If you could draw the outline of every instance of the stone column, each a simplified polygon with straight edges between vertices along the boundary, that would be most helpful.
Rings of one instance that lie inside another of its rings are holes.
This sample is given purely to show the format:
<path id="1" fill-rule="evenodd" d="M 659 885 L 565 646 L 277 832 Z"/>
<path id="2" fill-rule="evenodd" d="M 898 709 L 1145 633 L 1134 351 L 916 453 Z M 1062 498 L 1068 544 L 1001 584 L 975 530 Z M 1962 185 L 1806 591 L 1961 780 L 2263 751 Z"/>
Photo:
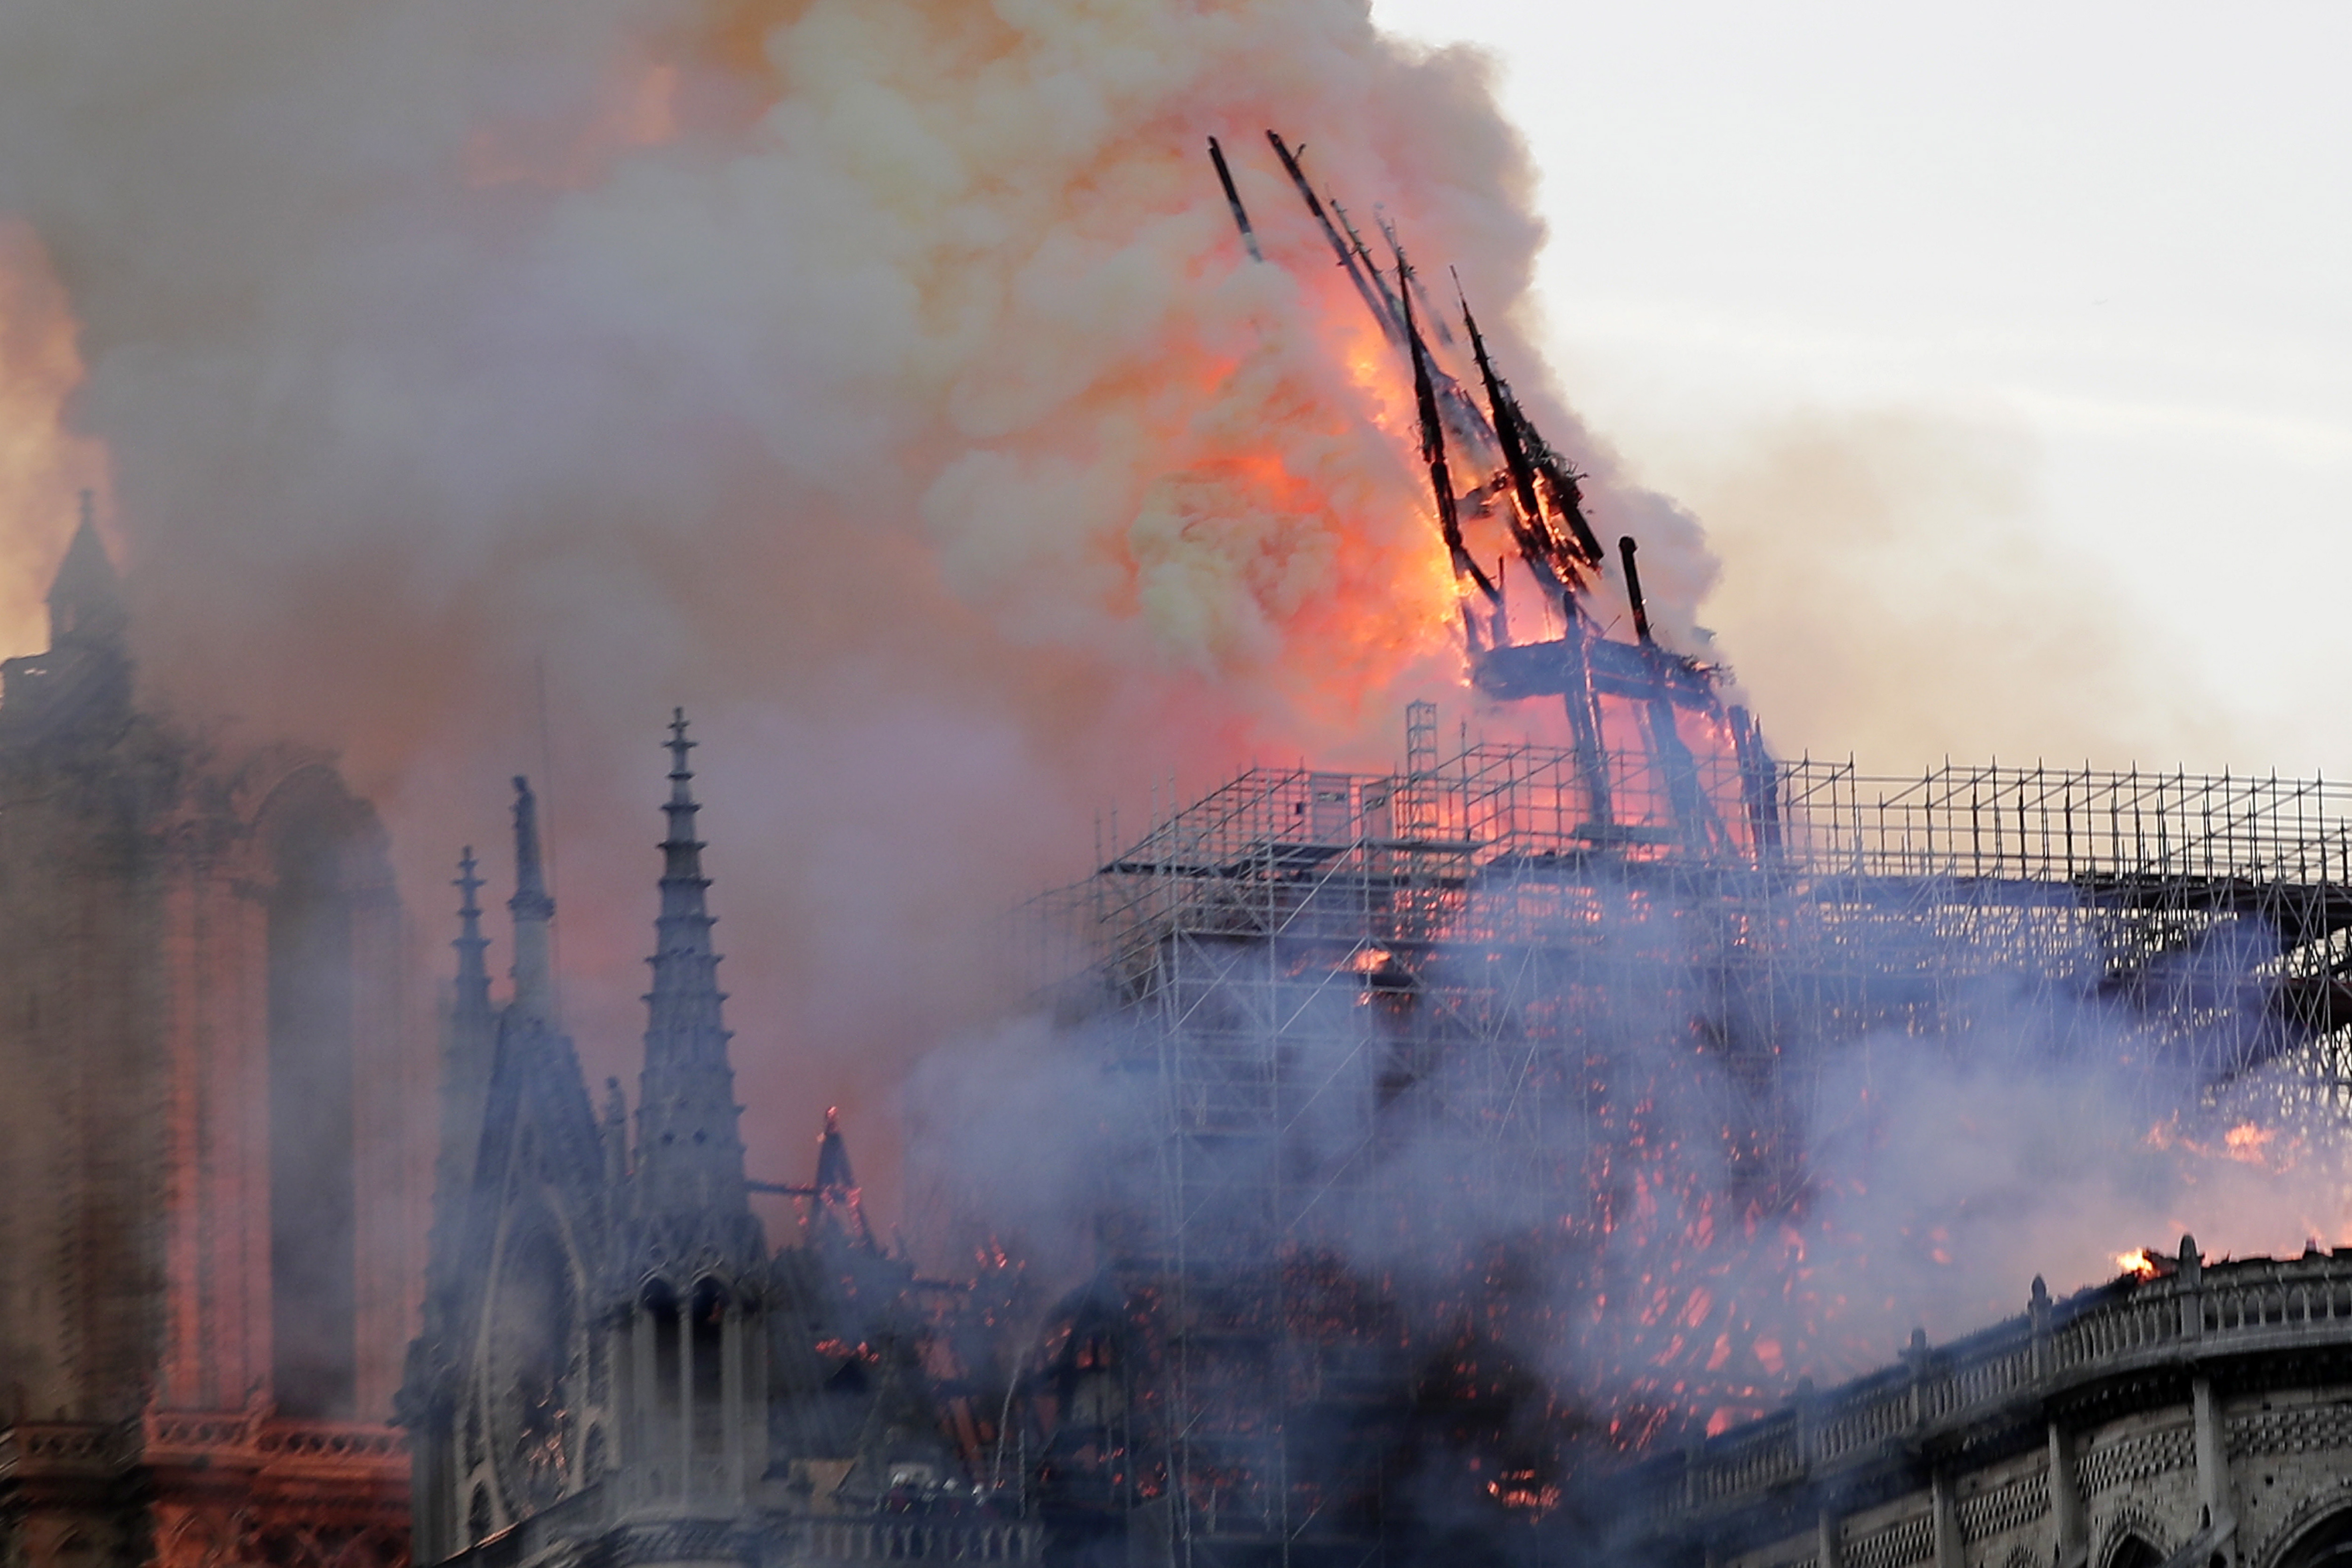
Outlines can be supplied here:
<path id="1" fill-rule="evenodd" d="M 2226 1446 L 2219 1407 L 2210 1377 L 2198 1375 L 2192 1382 L 2192 1409 L 2195 1458 L 2201 1523 L 2222 1532 L 2216 1551 L 2230 1565 L 2236 1563 L 2233 1498 L 2228 1471 Z"/>
<path id="2" fill-rule="evenodd" d="M 654 1495 L 662 1444 L 656 1425 L 659 1386 L 654 1322 L 651 1312 L 641 1300 L 634 1310 L 630 1321 L 631 1358 L 630 1380 L 635 1396 L 627 1405 L 623 1422 L 631 1482 L 625 1492 L 640 1502 Z"/>
<path id="3" fill-rule="evenodd" d="M 1934 1568 L 1965 1568 L 1965 1552 L 1951 1478 L 1938 1470 L 1932 1478 L 1931 1490 Z"/>
<path id="4" fill-rule="evenodd" d="M 2056 1539 L 2053 1561 L 2058 1568 L 2066 1568 L 2087 1560 L 2088 1546 L 2086 1520 L 2074 1464 L 2071 1441 L 2058 1422 L 2048 1423 L 2048 1489 Z"/>
<path id="5" fill-rule="evenodd" d="M 678 1410 L 677 1414 L 678 1496 L 690 1500 L 695 1489 L 694 1402 L 695 1359 L 694 1351 L 696 1305 L 692 1289 L 679 1299 L 677 1367 Z"/>
<path id="6" fill-rule="evenodd" d="M 743 1320 L 740 1306 L 730 1299 L 723 1311 L 721 1331 L 720 1420 L 724 1486 L 730 1501 L 740 1501 L 744 1495 L 745 1464 L 743 1422 L 744 1386 L 742 1334 Z"/>

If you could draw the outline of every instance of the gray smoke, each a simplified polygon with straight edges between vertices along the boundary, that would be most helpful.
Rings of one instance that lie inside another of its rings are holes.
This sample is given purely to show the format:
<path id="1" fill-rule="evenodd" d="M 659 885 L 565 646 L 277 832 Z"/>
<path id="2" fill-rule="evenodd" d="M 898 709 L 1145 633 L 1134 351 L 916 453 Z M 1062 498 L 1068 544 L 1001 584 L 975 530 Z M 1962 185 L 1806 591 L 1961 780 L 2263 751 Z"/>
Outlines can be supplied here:
<path id="1" fill-rule="evenodd" d="M 244 1 L 170 15 L 121 0 L 31 0 L 0 16 L 0 205 L 32 238 L 10 250 L 12 299 L 56 285 L 86 367 L 64 429 L 104 443 L 110 523 L 129 560 L 146 679 L 187 710 L 336 747 L 392 826 L 405 895 L 433 934 L 457 846 L 470 840 L 499 868 L 503 778 L 540 773 L 555 839 L 567 1006 L 595 1070 L 628 1070 L 650 910 L 661 724 L 677 702 L 697 716 L 721 926 L 756 1158 L 797 1168 L 824 1104 L 842 1100 L 878 1175 L 888 1169 L 886 1107 L 903 1064 L 1001 999 L 984 928 L 1026 889 L 1083 869 L 1088 812 L 1180 766 L 1198 776 L 1247 752 L 1361 752 L 1410 695 L 1454 689 L 1445 580 L 1405 435 L 1410 391 L 1259 139 L 1283 126 L 1369 228 L 1380 202 L 1430 269 L 1454 262 L 1555 439 L 1594 462 L 1515 326 L 1538 240 L 1523 152 L 1491 104 L 1480 59 L 1395 45 L 1349 0 L 1249 0 L 1232 5 L 639 0 Z M 1685 627 L 1706 563 L 1687 519 L 1601 479 L 1598 505 L 1645 533 L 1664 621 Z M 88 450 L 33 465 L 14 583 L 36 581 L 63 537 Z M 1273 264 L 1245 263 L 1202 150 L 1210 132 L 1231 147 Z M 0 378 L 52 418 L 71 378 L 48 331 L 40 364 Z"/>

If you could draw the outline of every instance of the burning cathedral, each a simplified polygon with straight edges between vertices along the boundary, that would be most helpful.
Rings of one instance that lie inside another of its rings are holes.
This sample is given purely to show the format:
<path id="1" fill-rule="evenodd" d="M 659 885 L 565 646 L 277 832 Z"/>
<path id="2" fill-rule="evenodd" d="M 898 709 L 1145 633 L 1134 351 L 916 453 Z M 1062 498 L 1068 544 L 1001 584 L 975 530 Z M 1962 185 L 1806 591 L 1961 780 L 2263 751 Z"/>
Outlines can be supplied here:
<path id="1" fill-rule="evenodd" d="M 1456 339 L 1395 247 L 1385 268 L 1272 132 L 1270 149 L 1412 381 L 1420 446 L 1475 687 L 1557 724 L 1560 745 L 1449 741 L 1418 704 L 1391 770 L 1254 769 L 1167 815 L 1036 910 L 1066 944 L 1042 997 L 1109 1107 L 1089 1271 L 1039 1311 L 1003 1277 L 928 1277 L 868 1231 L 841 1130 L 828 1119 L 806 1183 L 755 1180 L 745 1166 L 685 714 L 672 720 L 648 1008 L 634 1111 L 617 1081 L 593 1094 L 558 1008 L 535 796 L 515 781 L 508 992 L 494 996 L 478 862 L 464 856 L 437 1099 L 416 1074 L 381 829 L 321 757 L 185 732 L 133 710 L 121 600 L 87 519 L 51 593 L 52 648 L 6 664 L 0 700 L 0 1062 L 10 1088 L 0 1292 L 0 1522 L 11 1563 L 290 1568 L 786 1568 L 889 1561 L 1243 1568 L 1568 1563 L 1698 1568 L 2343 1568 L 2352 1546 L 2352 1257 L 2209 1258 L 2186 1237 L 2084 1291 L 2016 1281 L 2017 1315 L 1823 1390 L 1782 1376 L 1819 1350 L 1764 1332 L 1751 1286 L 1797 1278 L 1780 1247 L 1815 1203 L 1818 1110 L 1874 1063 L 2014 1050 L 2108 1064 L 2146 1089 L 2150 1123 L 2224 1100 L 2335 1115 L 2352 1021 L 2352 792 L 2313 780 L 1952 766 L 1907 779 L 1774 757 L 1717 669 L 1653 631 L 1633 538 L 1604 548 L 1570 467 L 1535 430 L 1464 306 Z M 752 1208 L 762 1194 L 799 1205 L 780 1246 Z M 1249 255 L 1260 254 L 1220 146 L 1210 151 Z M 429 1100 L 430 1134 L 396 1119 Z"/>
<path id="2" fill-rule="evenodd" d="M 2110 1282 L 2062 1297 L 2018 1280 L 2016 1318 L 1787 1403 L 1783 1368 L 1821 1347 L 1777 1343 L 1752 1317 L 1753 1284 L 1796 1278 L 1780 1245 L 1815 1200 L 1808 1128 L 1857 1064 L 2030 1047 L 2039 1060 L 2103 1061 L 2145 1089 L 2150 1122 L 2233 1096 L 2334 1114 L 2352 1018 L 2352 797 L 2316 781 L 1951 766 L 1912 779 L 1773 757 L 1714 668 L 1653 634 L 1632 538 L 1604 551 L 1569 467 L 1533 428 L 1465 310 L 1457 381 L 1401 251 L 1385 270 L 1275 136 L 1270 144 L 1412 377 L 1440 537 L 1454 566 L 1466 662 L 1489 699 L 1557 708 L 1565 744 L 1447 742 L 1418 705 L 1391 772 L 1254 769 L 1160 820 L 1037 911 L 1068 943 L 1047 1004 L 1117 1112 L 1095 1205 L 1094 1268 L 1041 1318 L 989 1310 L 984 1283 L 927 1281 L 869 1247 L 830 1132 L 798 1241 L 772 1253 L 749 1217 L 681 721 L 677 727 L 646 1064 L 633 1134 L 616 1092 L 596 1111 L 551 1009 L 529 794 L 518 800 L 514 1000 L 491 1010 L 468 868 L 427 1320 L 403 1398 L 415 1448 L 419 1555 L 472 1563 L 834 1563 L 893 1558 L 1216 1566 L 1619 1563 L 1670 1568 L 2310 1568 L 2352 1552 L 2352 1258 L 2219 1260 L 2185 1238 Z"/>

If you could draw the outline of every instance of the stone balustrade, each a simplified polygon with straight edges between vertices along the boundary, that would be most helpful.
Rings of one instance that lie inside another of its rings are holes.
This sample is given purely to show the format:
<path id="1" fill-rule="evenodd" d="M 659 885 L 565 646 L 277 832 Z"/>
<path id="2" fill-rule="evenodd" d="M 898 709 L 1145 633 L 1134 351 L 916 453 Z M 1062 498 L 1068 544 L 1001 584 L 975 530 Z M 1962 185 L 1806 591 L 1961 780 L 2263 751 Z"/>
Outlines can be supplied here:
<path id="1" fill-rule="evenodd" d="M 1898 1363 L 1822 1394 L 1803 1393 L 1790 1407 L 1638 1468 L 1627 1478 L 1640 1497 L 1634 1515 L 1660 1525 L 1698 1511 L 1740 1507 L 1771 1490 L 1812 1476 L 1920 1448 L 1938 1434 L 1995 1419 L 2007 1408 L 2029 1409 L 2085 1384 L 2147 1371 L 2297 1348 L 2352 1345 L 2352 1249 L 2308 1252 L 2297 1258 L 2206 1263 L 2188 1237 L 2178 1258 L 2158 1258 L 2154 1278 L 2126 1278 L 2053 1301 L 2037 1278 L 2028 1311 L 1946 1346 L 1931 1349 L 1918 1331 Z"/>
<path id="2" fill-rule="evenodd" d="M 1020 1564 L 1038 1562 L 1042 1550 L 1042 1535 L 1036 1525 L 1016 1521 L 956 1521 L 884 1517 L 858 1519 L 819 1519 L 799 1522 L 796 1562 L 823 1565 L 908 1561 Z"/>

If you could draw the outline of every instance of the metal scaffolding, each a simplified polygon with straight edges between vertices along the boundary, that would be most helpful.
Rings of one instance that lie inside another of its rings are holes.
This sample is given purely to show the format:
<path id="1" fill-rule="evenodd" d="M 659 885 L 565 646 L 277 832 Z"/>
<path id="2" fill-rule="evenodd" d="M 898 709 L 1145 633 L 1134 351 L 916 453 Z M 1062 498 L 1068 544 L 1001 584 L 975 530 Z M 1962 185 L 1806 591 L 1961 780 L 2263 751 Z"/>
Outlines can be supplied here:
<path id="1" fill-rule="evenodd" d="M 1151 1201 L 1105 1227 L 1109 1265 L 1150 1307 L 1150 1395 L 1128 1407 L 1130 1502 L 1160 1499 L 1175 1562 L 1369 1561 L 1394 1522 L 1394 1496 L 1377 1473 L 1411 1437 L 1416 1359 L 1497 1314 L 1496 1262 L 1457 1220 L 1465 1204 L 1573 1251 L 1674 1180 L 1672 1149 L 1695 1138 L 1748 1213 L 1799 1202 L 1805 1169 L 1798 1135 L 1822 1062 L 1920 1047 L 1963 1051 L 1990 1028 L 2055 1052 L 2097 1050 L 2144 1068 L 2152 1121 L 2255 1074 L 2290 1099 L 2336 1102 L 2351 1080 L 2352 789 L 2310 781 L 1983 766 L 1893 779 L 1728 743 L 1660 761 L 1660 748 L 1607 757 L 1606 812 L 1596 813 L 1590 752 L 1475 743 L 1439 755 L 1432 710 L 1415 705 L 1403 770 L 1382 775 L 1256 768 L 1161 820 L 1045 908 L 1064 941 L 1065 1005 L 1102 1033 L 1106 1063 L 1150 1108 Z M 1688 833 L 1691 770 L 1718 820 Z M 1366 1271 L 1362 1258 L 1411 1255 L 1413 1268 Z"/>

